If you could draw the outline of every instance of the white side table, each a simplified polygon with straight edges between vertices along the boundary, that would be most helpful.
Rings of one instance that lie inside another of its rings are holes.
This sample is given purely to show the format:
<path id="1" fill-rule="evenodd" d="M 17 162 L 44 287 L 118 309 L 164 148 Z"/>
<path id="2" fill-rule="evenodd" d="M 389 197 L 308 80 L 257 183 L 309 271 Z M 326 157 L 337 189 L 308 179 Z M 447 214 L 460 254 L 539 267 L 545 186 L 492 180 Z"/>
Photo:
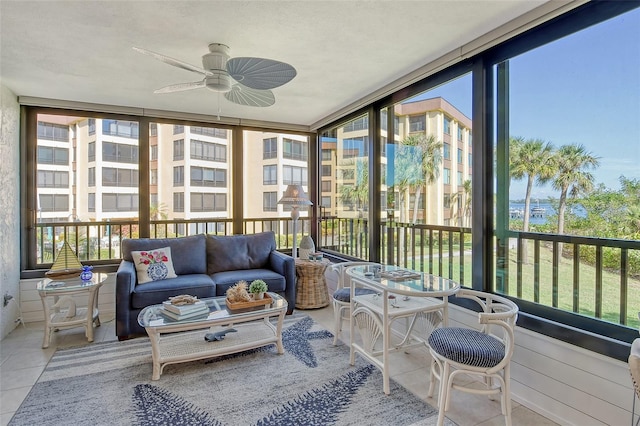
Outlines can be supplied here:
<path id="1" fill-rule="evenodd" d="M 61 329 L 73 328 L 81 326 L 85 327 L 85 334 L 89 342 L 93 342 L 93 326 L 99 327 L 98 297 L 99 289 L 108 276 L 104 273 L 94 273 L 91 281 L 83 281 L 78 277 L 67 279 L 57 280 L 45 279 L 38 282 L 37 289 L 43 305 L 45 325 L 44 336 L 42 348 L 46 348 L 50 345 L 51 332 Z M 86 295 L 87 299 L 86 307 L 77 307 L 73 296 Z"/>

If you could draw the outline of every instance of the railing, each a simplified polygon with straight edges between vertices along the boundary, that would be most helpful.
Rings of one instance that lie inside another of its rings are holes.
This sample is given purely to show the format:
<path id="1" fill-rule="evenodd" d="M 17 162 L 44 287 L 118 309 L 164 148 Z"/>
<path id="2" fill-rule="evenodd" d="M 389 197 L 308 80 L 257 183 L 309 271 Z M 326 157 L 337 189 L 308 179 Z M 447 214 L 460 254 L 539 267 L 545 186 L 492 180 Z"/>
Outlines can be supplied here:
<path id="1" fill-rule="evenodd" d="M 637 313 L 640 308 L 640 241 L 594 238 L 509 231 L 496 252 L 496 291 L 530 302 L 630 327 L 639 327 Z M 380 229 L 380 258 L 383 262 L 446 277 L 470 287 L 472 270 L 471 241 L 471 229 L 467 228 L 390 222 L 383 222 Z M 139 232 L 137 221 L 87 222 L 37 223 L 36 267 L 44 269 L 50 266 L 59 247 L 66 239 L 82 261 L 113 263 L 121 258 L 120 247 L 123 238 L 138 238 Z M 320 223 L 317 246 L 333 254 L 365 260 L 369 258 L 369 223 L 363 219 L 323 217 Z M 200 219 L 196 220 L 160 220 L 151 222 L 150 234 L 153 239 L 202 234 L 232 235 L 232 219 Z M 293 240 L 293 222 L 287 218 L 257 218 L 243 220 L 243 232 L 249 234 L 270 230 L 276 232 L 276 243 L 279 250 L 291 249 Z M 298 222 L 297 240 L 309 232 L 310 218 L 301 218 Z"/>
<path id="2" fill-rule="evenodd" d="M 502 251 L 498 259 L 503 268 L 498 270 L 497 291 L 525 300 L 571 312 L 636 328 L 640 325 L 638 318 L 640 307 L 640 241 L 519 232 L 511 231 L 508 236 L 507 249 Z"/>
<path id="3" fill-rule="evenodd" d="M 123 238 L 139 238 L 139 225 L 137 221 L 119 221 L 81 222 L 56 222 L 36 224 L 36 249 L 35 268 L 47 268 L 53 263 L 55 255 L 62 245 L 63 241 L 67 241 L 81 261 L 117 261 L 121 260 L 120 246 Z M 150 222 L 150 238 L 166 238 L 179 237 L 204 233 L 208 234 L 227 235 L 233 234 L 232 219 L 193 219 L 191 220 L 156 220 Z M 293 241 L 293 223 L 289 218 L 270 219 L 245 219 L 243 224 L 244 234 L 250 234 L 270 230 L 276 233 L 276 245 L 279 250 L 291 249 Z M 310 223 L 309 218 L 299 218 L 297 226 L 297 238 L 299 242 L 303 235 L 309 233 Z"/>
<path id="4" fill-rule="evenodd" d="M 503 248 L 496 250 L 495 271 L 495 291 L 520 299 L 550 307 L 634 328 L 639 328 L 638 313 L 640 306 L 640 241 L 583 237 L 509 231 Z M 466 228 L 387 222 L 383 222 L 380 232 L 380 258 L 383 263 L 397 265 L 453 279 L 467 286 L 471 286 L 471 228 Z M 366 221 L 340 218 L 323 218 L 320 239 L 322 248 L 343 255 L 368 260 L 368 234 Z"/>

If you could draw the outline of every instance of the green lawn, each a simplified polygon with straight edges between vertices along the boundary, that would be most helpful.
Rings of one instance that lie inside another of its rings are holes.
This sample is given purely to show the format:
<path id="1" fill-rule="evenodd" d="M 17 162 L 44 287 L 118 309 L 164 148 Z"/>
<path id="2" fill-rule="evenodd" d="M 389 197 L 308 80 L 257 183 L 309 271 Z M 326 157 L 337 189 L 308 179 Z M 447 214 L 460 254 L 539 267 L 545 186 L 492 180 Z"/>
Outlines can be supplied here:
<path id="1" fill-rule="evenodd" d="M 618 271 L 606 271 L 602 272 L 602 314 L 601 319 L 612 323 L 619 324 L 620 308 L 620 277 Z M 590 317 L 595 317 L 596 297 L 596 271 L 595 267 L 581 262 L 579 270 L 579 304 L 577 313 Z M 561 258 L 558 270 L 558 309 L 573 312 L 573 258 Z M 539 303 L 546 306 L 552 306 L 552 250 L 541 245 L 540 252 Z M 627 326 L 634 328 L 640 327 L 638 316 L 640 309 L 640 280 L 629 278 L 627 296 Z M 522 272 L 522 299 L 534 302 L 534 279 L 533 246 L 528 251 L 530 260 L 528 264 L 523 265 Z M 453 260 L 453 276 L 449 274 L 449 258 L 443 258 L 441 270 L 436 257 L 433 265 L 433 273 L 460 282 L 461 274 L 460 270 L 459 257 L 455 256 Z M 511 250 L 509 254 L 509 288 L 508 295 L 517 297 L 517 273 L 516 250 Z M 464 286 L 471 286 L 471 254 L 467 252 L 464 257 Z M 422 268 L 419 259 L 416 259 L 414 269 L 429 272 L 429 259 L 424 256 Z M 410 259 L 407 266 L 412 267 Z"/>

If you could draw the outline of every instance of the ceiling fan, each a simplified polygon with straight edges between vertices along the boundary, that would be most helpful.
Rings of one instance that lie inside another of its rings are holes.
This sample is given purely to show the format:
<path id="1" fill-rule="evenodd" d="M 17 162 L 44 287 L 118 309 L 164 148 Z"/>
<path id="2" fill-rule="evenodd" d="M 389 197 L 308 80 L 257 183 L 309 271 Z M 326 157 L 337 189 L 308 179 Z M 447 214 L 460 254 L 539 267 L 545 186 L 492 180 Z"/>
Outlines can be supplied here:
<path id="1" fill-rule="evenodd" d="M 132 47 L 135 51 L 145 54 L 173 66 L 204 75 L 204 78 L 200 81 L 174 84 L 155 90 L 154 93 L 170 93 L 206 87 L 214 92 L 223 93 L 226 99 L 237 104 L 249 106 L 266 107 L 275 104 L 275 97 L 271 89 L 278 87 L 292 80 L 296 75 L 296 69 L 288 64 L 270 59 L 247 57 L 229 58 L 229 47 L 223 44 L 211 43 L 209 47 L 209 52 L 202 56 L 202 68 L 187 63 L 173 58 L 138 47 Z"/>

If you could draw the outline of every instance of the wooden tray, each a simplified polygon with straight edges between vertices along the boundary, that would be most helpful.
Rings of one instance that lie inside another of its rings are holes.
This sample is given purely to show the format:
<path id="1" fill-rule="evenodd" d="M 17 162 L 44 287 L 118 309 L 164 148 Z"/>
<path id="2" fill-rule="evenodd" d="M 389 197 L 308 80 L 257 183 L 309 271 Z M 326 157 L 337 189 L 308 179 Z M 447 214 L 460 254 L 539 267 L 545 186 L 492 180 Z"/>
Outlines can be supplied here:
<path id="1" fill-rule="evenodd" d="M 273 300 L 269 295 L 265 293 L 264 298 L 260 300 L 254 300 L 246 302 L 231 302 L 227 297 L 226 302 L 226 306 L 231 310 L 235 310 L 271 304 Z"/>

